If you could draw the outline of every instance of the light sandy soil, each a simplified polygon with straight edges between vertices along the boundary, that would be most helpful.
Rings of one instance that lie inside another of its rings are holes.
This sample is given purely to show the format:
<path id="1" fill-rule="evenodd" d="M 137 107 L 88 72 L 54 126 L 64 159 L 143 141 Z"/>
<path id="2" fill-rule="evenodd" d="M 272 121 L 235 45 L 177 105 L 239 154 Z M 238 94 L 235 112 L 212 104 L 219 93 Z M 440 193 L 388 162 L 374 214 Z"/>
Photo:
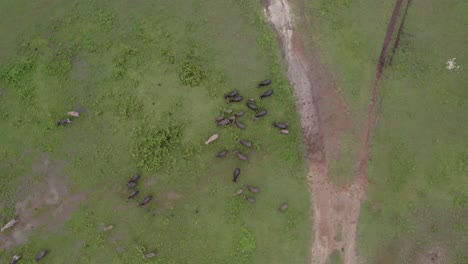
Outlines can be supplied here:
<path id="1" fill-rule="evenodd" d="M 286 0 L 272 0 L 265 4 L 265 15 L 278 34 L 287 68 L 288 77 L 293 88 L 304 136 L 304 142 L 308 147 L 308 162 L 309 166 L 308 183 L 311 189 L 312 198 L 314 241 L 310 250 L 310 263 L 326 263 L 330 255 L 335 249 L 341 252 L 345 263 L 358 263 L 355 253 L 356 231 L 361 203 L 364 198 L 365 180 L 356 180 L 350 185 L 340 188 L 335 188 L 328 178 L 328 162 L 334 155 L 339 145 L 340 132 L 349 128 L 349 119 L 346 107 L 336 90 L 336 85 L 325 67 L 321 65 L 318 58 L 314 58 L 305 53 L 300 39 L 293 30 L 293 23 L 291 9 Z M 331 104 L 335 107 L 326 107 Z"/>
<path id="2" fill-rule="evenodd" d="M 38 159 L 33 166 L 32 173 L 40 175 L 42 182 L 32 190 L 23 190 L 26 198 L 16 204 L 15 213 L 19 223 L 9 231 L 0 235 L 0 249 L 9 249 L 15 246 L 26 243 L 29 235 L 39 227 L 43 227 L 45 232 L 49 232 L 58 230 L 63 222 L 67 220 L 71 214 L 79 204 L 85 201 L 85 195 L 80 193 L 70 193 L 67 187 L 66 173 L 64 171 L 65 164 L 61 163 L 55 164 L 51 164 L 49 156 L 43 153 Z"/>

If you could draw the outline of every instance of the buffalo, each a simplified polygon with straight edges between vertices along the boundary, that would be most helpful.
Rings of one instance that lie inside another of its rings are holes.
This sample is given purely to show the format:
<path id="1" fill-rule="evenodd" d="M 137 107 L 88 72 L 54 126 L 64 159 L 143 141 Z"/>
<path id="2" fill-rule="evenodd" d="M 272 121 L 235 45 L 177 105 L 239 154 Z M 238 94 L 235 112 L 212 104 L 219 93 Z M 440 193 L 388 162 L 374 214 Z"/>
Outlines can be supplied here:
<path id="1" fill-rule="evenodd" d="M 246 146 L 246 147 L 250 148 L 254 145 L 252 143 L 248 141 L 242 140 L 239 139 L 238 142 L 239 143 L 242 145 Z"/>
<path id="2" fill-rule="evenodd" d="M 231 113 L 234 111 L 231 109 L 227 109 L 223 111 L 226 113 Z"/>
<path id="3" fill-rule="evenodd" d="M 229 103 L 237 102 L 241 102 L 243 99 L 243 97 L 239 95 L 237 96 L 236 96 L 233 98 L 229 100 Z"/>
<path id="4" fill-rule="evenodd" d="M 288 128 L 288 124 L 286 123 L 277 123 L 275 122 L 271 124 L 276 128 L 281 129 L 286 129 Z"/>
<path id="5" fill-rule="evenodd" d="M 48 253 L 48 251 L 47 250 L 43 250 L 39 252 L 35 259 L 36 261 L 37 262 L 43 259 Z"/>
<path id="6" fill-rule="evenodd" d="M 10 263 L 10 264 L 14 264 L 18 263 L 18 262 L 21 258 L 21 256 L 19 255 L 14 255 L 11 260 Z"/>
<path id="7" fill-rule="evenodd" d="M 257 193 L 260 192 L 260 189 L 257 187 L 252 186 L 248 185 L 243 186 L 248 190 L 253 193 Z"/>
<path id="8" fill-rule="evenodd" d="M 243 111 L 238 111 L 240 112 L 236 112 L 234 115 L 237 117 L 241 117 L 245 114 L 244 113 Z"/>
<path id="9" fill-rule="evenodd" d="M 70 119 L 66 118 L 67 119 L 62 119 L 56 122 L 56 126 L 63 126 L 67 124 L 71 123 Z"/>
<path id="10" fill-rule="evenodd" d="M 0 230 L 0 232 L 4 232 L 6 230 L 11 228 L 19 222 L 17 221 L 19 220 L 13 219 L 11 220 L 3 226 Z"/>
<path id="11" fill-rule="evenodd" d="M 225 118 L 223 116 L 219 116 L 214 120 L 217 122 L 221 121 Z"/>
<path id="12" fill-rule="evenodd" d="M 249 109 L 253 110 L 257 110 L 258 108 L 256 105 L 251 103 L 247 102 L 247 104 L 246 104 Z"/>
<path id="13" fill-rule="evenodd" d="M 259 98 L 261 99 L 271 96 L 273 94 L 273 90 L 267 90 L 266 92 L 262 94 Z"/>
<path id="14" fill-rule="evenodd" d="M 234 115 L 231 116 L 227 119 L 232 122 L 234 122 L 236 120 L 236 116 Z"/>
<path id="15" fill-rule="evenodd" d="M 289 207 L 287 203 L 285 203 L 281 205 L 280 206 L 278 209 L 279 212 L 283 212 L 284 211 Z"/>
<path id="16" fill-rule="evenodd" d="M 236 168 L 233 173 L 233 182 L 237 182 L 237 180 L 240 175 L 240 168 Z"/>
<path id="17" fill-rule="evenodd" d="M 80 115 L 80 113 L 76 111 L 70 111 L 72 112 L 68 112 L 67 115 L 70 116 L 75 117 L 79 117 Z"/>
<path id="18" fill-rule="evenodd" d="M 152 196 L 150 195 L 149 195 L 145 197 L 139 204 L 140 208 L 141 207 L 145 205 L 151 201 L 152 200 Z"/>
<path id="19" fill-rule="evenodd" d="M 243 191 L 243 189 L 238 189 L 233 195 L 235 196 L 240 195 Z"/>
<path id="20" fill-rule="evenodd" d="M 218 124 L 215 125 L 220 126 L 225 126 L 229 124 L 230 124 L 230 120 L 228 119 L 224 119 L 222 120 L 216 123 Z"/>
<path id="21" fill-rule="evenodd" d="M 137 190 L 132 190 L 127 198 L 127 199 L 131 199 L 135 197 L 135 196 L 139 194 L 139 191 Z"/>
<path id="22" fill-rule="evenodd" d="M 219 152 L 213 157 L 220 158 L 225 157 L 228 153 L 228 151 L 224 150 L 223 150 Z"/>
<path id="23" fill-rule="evenodd" d="M 156 253 L 152 252 L 145 254 L 145 257 L 148 258 L 152 258 L 156 256 Z"/>
<path id="24" fill-rule="evenodd" d="M 248 101 L 251 102 L 255 102 L 255 98 L 249 98 Z"/>
<path id="25" fill-rule="evenodd" d="M 136 174 L 132 176 L 128 181 L 129 182 L 137 182 L 140 178 L 141 176 L 138 174 Z"/>
<path id="26" fill-rule="evenodd" d="M 236 121 L 235 124 L 238 128 L 242 129 L 242 130 L 246 128 L 246 127 L 243 123 Z"/>
<path id="27" fill-rule="evenodd" d="M 225 99 L 233 97 L 236 97 L 238 95 L 238 91 L 236 90 L 234 90 L 224 95 L 224 97 Z"/>
<path id="28" fill-rule="evenodd" d="M 136 187 L 137 183 L 135 182 L 128 182 L 127 184 L 127 188 L 131 189 L 132 188 Z"/>
<path id="29" fill-rule="evenodd" d="M 269 79 L 267 79 L 263 81 L 256 86 L 258 87 L 262 87 L 267 86 L 271 84 L 271 80 Z"/>
<path id="30" fill-rule="evenodd" d="M 267 111 L 266 110 L 262 110 L 260 111 L 253 117 L 258 118 L 265 116 L 267 113 Z"/>
<path id="31" fill-rule="evenodd" d="M 285 129 L 283 129 L 279 131 L 281 134 L 287 134 L 285 135 L 289 134 L 289 131 Z"/>
<path id="32" fill-rule="evenodd" d="M 218 134 L 214 134 L 206 141 L 205 142 L 206 145 L 209 144 L 217 139 L 218 139 L 219 135 Z"/>
<path id="33" fill-rule="evenodd" d="M 238 159 L 239 159 L 243 161 L 247 161 L 248 159 L 248 157 L 237 151 L 234 151 L 234 152 Z"/>

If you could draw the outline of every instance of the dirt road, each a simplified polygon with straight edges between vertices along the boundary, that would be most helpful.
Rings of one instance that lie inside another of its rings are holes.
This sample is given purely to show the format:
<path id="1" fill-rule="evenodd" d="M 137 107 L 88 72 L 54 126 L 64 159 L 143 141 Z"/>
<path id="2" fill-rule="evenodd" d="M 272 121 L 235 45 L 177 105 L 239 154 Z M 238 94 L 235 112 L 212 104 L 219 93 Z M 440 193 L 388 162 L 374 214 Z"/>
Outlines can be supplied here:
<path id="1" fill-rule="evenodd" d="M 335 85 L 326 68 L 313 56 L 321 56 L 312 52 L 306 54 L 299 36 L 293 30 L 293 23 L 291 9 L 287 0 L 264 1 L 265 9 L 265 16 L 278 35 L 287 68 L 287 74 L 293 89 L 304 137 L 304 141 L 308 148 L 308 162 L 309 166 L 308 181 L 312 195 L 312 200 L 314 239 L 310 252 L 310 263 L 324 264 L 335 249 L 341 252 L 345 264 L 354 264 L 358 262 L 355 249 L 357 227 L 361 204 L 365 197 L 365 188 L 367 184 L 367 167 L 369 144 L 371 129 L 375 121 L 375 103 L 377 99 L 379 82 L 384 68 L 387 52 L 402 4 L 402 0 L 397 0 L 391 19 L 388 24 L 387 30 L 376 70 L 368 111 L 368 117 L 361 130 L 361 136 L 357 136 L 361 141 L 360 150 L 356 158 L 355 169 L 353 173 L 353 183 L 338 189 L 330 181 L 328 177 L 328 161 L 333 158 L 339 144 L 340 131 L 345 131 L 349 126 L 349 118 L 346 108 L 346 104 L 336 91 Z"/>

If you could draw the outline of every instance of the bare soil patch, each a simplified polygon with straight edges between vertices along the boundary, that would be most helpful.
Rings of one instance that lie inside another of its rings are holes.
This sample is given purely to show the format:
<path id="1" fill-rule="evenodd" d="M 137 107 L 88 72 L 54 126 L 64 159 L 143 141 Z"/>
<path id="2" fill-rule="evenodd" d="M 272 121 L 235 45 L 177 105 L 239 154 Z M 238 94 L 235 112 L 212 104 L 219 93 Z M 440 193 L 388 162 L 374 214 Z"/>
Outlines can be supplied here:
<path id="1" fill-rule="evenodd" d="M 287 0 L 264 1 L 266 17 L 277 33 L 287 67 L 287 73 L 295 96 L 305 143 L 308 147 L 308 163 L 309 167 L 308 180 L 312 195 L 314 238 L 310 253 L 310 263 L 326 263 L 329 257 L 334 250 L 341 252 L 344 263 L 357 264 L 355 248 L 357 229 L 361 204 L 365 197 L 365 188 L 367 184 L 367 168 L 369 141 L 371 127 L 375 122 L 375 103 L 377 99 L 378 87 L 385 64 L 387 51 L 400 10 L 402 0 L 397 0 L 391 19 L 388 25 L 380 56 L 376 68 L 376 76 L 373 84 L 371 97 L 368 110 L 368 117 L 361 131 L 361 147 L 356 160 L 353 182 L 343 187 L 337 188 L 331 183 L 328 177 L 328 162 L 334 158 L 339 147 L 339 140 L 341 133 L 353 133 L 350 129 L 350 118 L 345 102 L 336 89 L 337 85 L 326 67 L 320 63 L 319 52 L 315 50 L 305 52 L 300 37 L 293 30 L 293 24 L 291 9 Z M 339 236 L 342 240 L 335 240 Z"/>
<path id="2" fill-rule="evenodd" d="M 26 243 L 29 234 L 39 227 L 43 227 L 45 231 L 56 231 L 69 217 L 76 207 L 86 199 L 85 195 L 80 193 L 70 193 L 67 184 L 67 178 L 64 169 L 66 164 L 62 163 L 52 164 L 48 155 L 42 154 L 32 168 L 32 173 L 39 174 L 43 181 L 31 190 L 26 190 L 21 193 L 27 197 L 16 203 L 15 214 L 19 222 L 16 226 L 9 231 L 0 235 L 0 249 L 10 249 L 15 246 Z"/>

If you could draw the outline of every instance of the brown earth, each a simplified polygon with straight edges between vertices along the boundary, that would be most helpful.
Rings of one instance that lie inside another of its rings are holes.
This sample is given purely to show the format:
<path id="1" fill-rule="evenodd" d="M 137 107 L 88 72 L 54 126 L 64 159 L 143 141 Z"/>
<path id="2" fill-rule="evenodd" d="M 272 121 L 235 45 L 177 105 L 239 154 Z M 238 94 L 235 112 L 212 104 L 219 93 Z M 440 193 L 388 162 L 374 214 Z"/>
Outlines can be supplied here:
<path id="1" fill-rule="evenodd" d="M 377 98 L 379 82 L 384 68 L 387 51 L 400 10 L 402 0 L 397 0 L 391 19 L 388 25 L 380 56 L 376 68 L 375 78 L 372 89 L 372 96 L 369 103 L 368 117 L 362 128 L 361 136 L 354 135 L 361 143 L 360 150 L 356 159 L 353 183 L 337 188 L 330 181 L 328 177 L 328 162 L 334 158 L 339 147 L 339 140 L 342 133 L 349 133 L 353 135 L 350 124 L 350 118 L 345 101 L 337 90 L 337 85 L 329 71 L 320 61 L 320 52 L 315 48 L 305 50 L 300 36 L 293 31 L 293 23 L 291 9 L 287 0 L 262 1 L 265 6 L 265 15 L 277 34 L 287 66 L 287 74 L 293 88 L 297 109 L 300 114 L 300 120 L 303 131 L 304 141 L 308 148 L 307 155 L 309 168 L 308 181 L 312 195 L 312 200 L 314 239 L 310 252 L 310 263 L 326 263 L 331 253 L 335 250 L 341 252 L 344 262 L 352 264 L 358 263 L 355 248 L 357 227 L 361 204 L 365 197 L 365 188 L 367 184 L 367 166 L 370 136 L 372 127 L 375 122 L 375 105 Z"/>
<path id="2" fill-rule="evenodd" d="M 12 247 L 26 243 L 28 237 L 33 231 L 39 227 L 43 227 L 45 232 L 50 232 L 58 230 L 62 224 L 66 221 L 77 206 L 85 200 L 85 195 L 80 193 L 71 193 L 67 187 L 67 178 L 64 171 L 65 165 L 64 163 L 51 164 L 49 156 L 43 153 L 32 166 L 32 174 L 41 176 L 41 183 L 30 190 L 23 190 L 18 196 L 27 197 L 16 204 L 15 213 L 16 217 L 20 222 L 10 230 L 0 234 L 0 249 L 11 249 Z"/>

